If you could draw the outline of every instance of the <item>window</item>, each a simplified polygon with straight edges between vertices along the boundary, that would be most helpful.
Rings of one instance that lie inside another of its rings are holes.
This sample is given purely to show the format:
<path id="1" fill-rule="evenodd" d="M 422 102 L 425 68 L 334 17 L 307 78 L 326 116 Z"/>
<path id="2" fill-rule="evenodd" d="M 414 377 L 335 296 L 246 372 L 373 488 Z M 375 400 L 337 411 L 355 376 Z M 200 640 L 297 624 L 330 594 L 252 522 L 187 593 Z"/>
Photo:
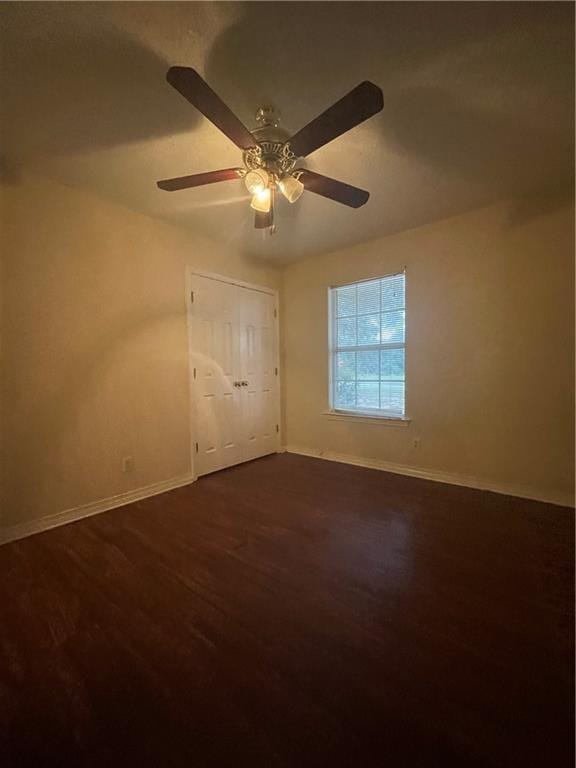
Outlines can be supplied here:
<path id="1" fill-rule="evenodd" d="M 384 416 L 403 417 L 405 409 L 405 274 L 401 273 L 372 280 L 364 281 L 330 289 L 331 348 L 330 353 L 331 375 L 331 409 Z"/>

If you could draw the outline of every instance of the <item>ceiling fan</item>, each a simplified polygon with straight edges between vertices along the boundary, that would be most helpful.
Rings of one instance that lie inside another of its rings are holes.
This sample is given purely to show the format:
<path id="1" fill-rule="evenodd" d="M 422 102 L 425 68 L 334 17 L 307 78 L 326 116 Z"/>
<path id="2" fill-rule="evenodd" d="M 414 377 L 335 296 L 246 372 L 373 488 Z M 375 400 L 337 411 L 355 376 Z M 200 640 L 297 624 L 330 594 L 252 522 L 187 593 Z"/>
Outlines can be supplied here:
<path id="1" fill-rule="evenodd" d="M 166 78 L 168 82 L 243 151 L 243 167 L 229 168 L 164 180 L 157 182 L 159 189 L 173 191 L 224 181 L 242 178 L 248 190 L 252 195 L 251 206 L 255 211 L 255 228 L 274 230 L 275 191 L 279 190 L 291 204 L 297 201 L 305 189 L 353 208 L 359 208 L 368 201 L 369 192 L 314 172 L 301 166 L 300 160 L 383 109 L 383 97 L 381 89 L 367 80 L 361 83 L 291 137 L 278 127 L 279 119 L 271 108 L 259 108 L 256 117 L 259 126 L 251 133 L 195 70 L 187 67 L 174 66 L 168 70 Z"/>

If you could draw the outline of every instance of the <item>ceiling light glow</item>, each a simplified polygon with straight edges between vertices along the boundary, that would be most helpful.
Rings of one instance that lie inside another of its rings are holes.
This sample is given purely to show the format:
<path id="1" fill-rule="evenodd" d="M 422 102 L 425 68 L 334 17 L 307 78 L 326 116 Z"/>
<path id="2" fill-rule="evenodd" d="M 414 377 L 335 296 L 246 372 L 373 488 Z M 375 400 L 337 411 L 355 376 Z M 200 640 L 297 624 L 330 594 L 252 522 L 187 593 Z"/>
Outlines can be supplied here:
<path id="1" fill-rule="evenodd" d="M 270 188 L 266 188 L 254 194 L 251 202 L 251 206 L 254 210 L 265 213 L 269 213 L 271 206 L 271 192 Z"/>
<path id="2" fill-rule="evenodd" d="M 251 170 L 247 172 L 244 179 L 246 187 L 251 194 L 257 194 L 264 191 L 269 185 L 270 180 L 267 172 L 263 169 L 259 169 L 255 170 Z"/>

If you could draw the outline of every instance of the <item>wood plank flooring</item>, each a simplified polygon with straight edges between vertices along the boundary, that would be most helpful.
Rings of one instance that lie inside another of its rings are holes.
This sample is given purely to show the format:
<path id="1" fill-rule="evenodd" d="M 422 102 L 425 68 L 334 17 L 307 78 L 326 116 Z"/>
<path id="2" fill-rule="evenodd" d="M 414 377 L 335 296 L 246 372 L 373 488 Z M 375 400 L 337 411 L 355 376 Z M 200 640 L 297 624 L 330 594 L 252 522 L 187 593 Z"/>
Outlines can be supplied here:
<path id="1" fill-rule="evenodd" d="M 194 485 L 0 547 L 0 764 L 4 766 L 219 768 L 431 766 L 553 768 L 572 767 L 573 511 L 558 507 L 291 455 L 276 455 L 206 477 Z"/>

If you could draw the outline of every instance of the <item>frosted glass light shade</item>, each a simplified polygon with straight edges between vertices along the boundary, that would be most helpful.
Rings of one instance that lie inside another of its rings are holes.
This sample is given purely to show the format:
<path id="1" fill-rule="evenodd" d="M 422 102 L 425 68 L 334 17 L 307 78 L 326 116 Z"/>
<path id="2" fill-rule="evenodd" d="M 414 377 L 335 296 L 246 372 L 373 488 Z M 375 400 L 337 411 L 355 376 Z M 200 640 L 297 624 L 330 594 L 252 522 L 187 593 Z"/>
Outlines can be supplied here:
<path id="1" fill-rule="evenodd" d="M 270 188 L 266 188 L 261 191 L 254 194 L 251 203 L 251 207 L 255 210 L 260 212 L 267 213 L 270 211 L 271 203 L 271 193 Z"/>
<path id="2" fill-rule="evenodd" d="M 247 172 L 244 179 L 246 187 L 250 193 L 255 194 L 262 192 L 269 186 L 269 174 L 263 169 L 258 169 L 256 170 L 251 170 Z"/>
<path id="3" fill-rule="evenodd" d="M 292 203 L 296 202 L 302 194 L 304 190 L 304 185 L 299 180 L 292 176 L 287 176 L 280 180 L 278 185 L 282 193 L 289 202 Z"/>

